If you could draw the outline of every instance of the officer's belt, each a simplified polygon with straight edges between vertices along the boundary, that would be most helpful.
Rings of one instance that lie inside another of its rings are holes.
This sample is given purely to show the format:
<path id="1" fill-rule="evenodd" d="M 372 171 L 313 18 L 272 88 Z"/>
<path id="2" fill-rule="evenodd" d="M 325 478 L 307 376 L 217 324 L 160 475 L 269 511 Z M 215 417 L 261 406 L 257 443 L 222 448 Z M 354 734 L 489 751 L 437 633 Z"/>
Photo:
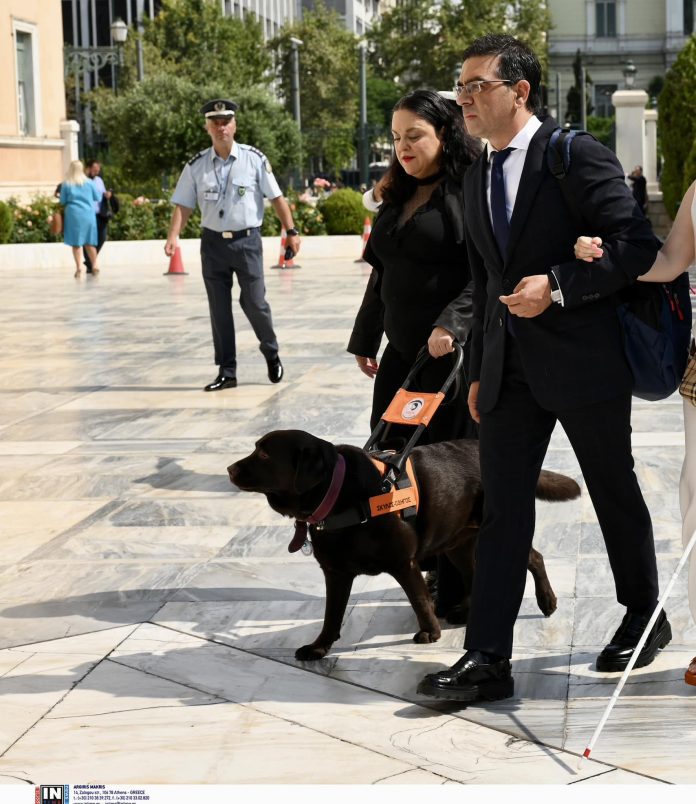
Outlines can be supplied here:
<path id="1" fill-rule="evenodd" d="M 225 239 L 235 239 L 233 240 L 241 239 L 248 236 L 257 231 L 261 227 L 253 227 L 236 231 L 226 231 L 218 232 L 205 227 L 203 227 L 203 231 L 211 235 Z"/>

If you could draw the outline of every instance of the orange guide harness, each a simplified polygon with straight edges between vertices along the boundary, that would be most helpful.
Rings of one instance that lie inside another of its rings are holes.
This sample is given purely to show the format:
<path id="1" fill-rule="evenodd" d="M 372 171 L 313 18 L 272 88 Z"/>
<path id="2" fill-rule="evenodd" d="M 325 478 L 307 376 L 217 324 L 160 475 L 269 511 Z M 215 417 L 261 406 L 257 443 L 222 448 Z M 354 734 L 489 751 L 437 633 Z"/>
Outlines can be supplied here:
<path id="1" fill-rule="evenodd" d="M 364 523 L 370 518 L 396 512 L 405 517 L 416 516 L 419 504 L 418 487 L 410 456 L 406 461 L 404 474 L 397 478 L 390 464 L 368 455 L 382 477 L 382 493 L 360 501 L 339 514 L 330 514 L 340 493 L 345 475 L 345 458 L 339 453 L 327 493 L 312 514 L 304 520 L 299 519 L 295 520 L 295 533 L 288 547 L 288 552 L 295 552 L 301 548 L 308 553 L 312 551 L 303 549 L 308 543 L 308 524 L 315 524 L 318 530 L 332 531 Z"/>

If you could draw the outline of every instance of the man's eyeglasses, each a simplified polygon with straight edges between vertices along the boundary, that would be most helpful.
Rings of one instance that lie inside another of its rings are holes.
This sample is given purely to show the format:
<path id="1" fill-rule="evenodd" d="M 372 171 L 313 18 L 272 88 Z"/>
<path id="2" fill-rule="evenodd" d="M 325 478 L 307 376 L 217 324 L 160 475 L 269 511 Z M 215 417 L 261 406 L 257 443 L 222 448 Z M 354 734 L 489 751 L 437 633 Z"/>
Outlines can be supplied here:
<path id="1" fill-rule="evenodd" d="M 492 84 L 496 83 L 511 84 L 517 83 L 511 80 L 497 79 L 491 79 L 489 80 L 479 80 L 468 82 L 465 84 L 456 84 L 453 89 L 457 97 L 459 97 L 463 94 L 467 96 L 477 94 L 482 92 L 484 84 Z"/>

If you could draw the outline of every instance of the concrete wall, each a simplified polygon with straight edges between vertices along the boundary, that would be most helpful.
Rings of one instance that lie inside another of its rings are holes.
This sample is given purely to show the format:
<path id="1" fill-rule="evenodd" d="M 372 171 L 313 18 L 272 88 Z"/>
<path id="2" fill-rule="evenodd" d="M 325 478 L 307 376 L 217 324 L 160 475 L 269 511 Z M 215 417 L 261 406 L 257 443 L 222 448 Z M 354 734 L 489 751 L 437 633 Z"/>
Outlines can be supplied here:
<path id="1" fill-rule="evenodd" d="M 20 244 L 0 245 L 0 269 L 30 269 L 59 267 L 74 268 L 71 249 L 60 243 Z M 164 240 L 144 241 L 107 241 L 100 255 L 100 267 L 107 269 L 129 264 L 155 265 L 160 264 L 164 273 L 168 270 L 169 259 L 164 255 Z M 301 250 L 296 262 L 301 265 L 303 259 L 359 258 L 362 253 L 362 238 L 358 235 L 330 236 L 306 237 L 302 239 Z M 200 241 L 196 239 L 180 240 L 181 255 L 185 271 L 192 274 L 200 272 Z M 280 239 L 276 238 L 263 238 L 264 261 L 267 266 L 277 263 L 280 250 Z"/>

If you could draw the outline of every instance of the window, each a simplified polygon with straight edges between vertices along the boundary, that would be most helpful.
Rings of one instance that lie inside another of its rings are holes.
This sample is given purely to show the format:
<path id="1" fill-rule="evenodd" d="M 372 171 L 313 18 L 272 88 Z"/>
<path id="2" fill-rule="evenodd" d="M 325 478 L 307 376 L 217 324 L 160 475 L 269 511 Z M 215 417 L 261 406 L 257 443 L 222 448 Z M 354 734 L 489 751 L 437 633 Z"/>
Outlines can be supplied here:
<path id="1" fill-rule="evenodd" d="M 688 36 L 694 32 L 694 7 L 696 4 L 695 0 L 684 0 L 683 14 L 684 20 L 684 34 Z"/>
<path id="2" fill-rule="evenodd" d="M 611 96 L 618 88 L 616 84 L 596 84 L 594 87 L 594 114 L 599 117 L 611 117 L 614 113 L 614 108 L 611 102 Z"/>
<path id="3" fill-rule="evenodd" d="M 35 136 L 37 132 L 34 77 L 34 59 L 32 33 L 15 29 L 16 56 L 17 70 L 17 88 L 19 131 L 23 136 Z"/>
<path id="4" fill-rule="evenodd" d="M 616 4 L 615 0 L 597 0 L 596 5 L 596 35 L 599 37 L 616 37 Z"/>

